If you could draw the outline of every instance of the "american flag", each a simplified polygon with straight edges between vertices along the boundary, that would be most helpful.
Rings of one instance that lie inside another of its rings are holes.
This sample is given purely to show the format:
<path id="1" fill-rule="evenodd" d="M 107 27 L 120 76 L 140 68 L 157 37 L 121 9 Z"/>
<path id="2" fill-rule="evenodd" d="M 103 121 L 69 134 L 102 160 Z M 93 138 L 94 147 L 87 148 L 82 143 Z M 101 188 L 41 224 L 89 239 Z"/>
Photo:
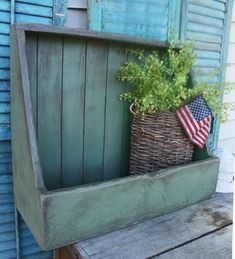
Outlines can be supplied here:
<path id="1" fill-rule="evenodd" d="M 206 141 L 207 141 L 210 130 L 210 126 L 211 122 L 213 116 L 211 110 L 208 105 L 205 99 L 200 95 L 188 104 L 180 108 L 176 111 L 177 116 L 181 123 L 184 129 L 189 137 L 190 141 L 201 148 L 205 145 Z"/>

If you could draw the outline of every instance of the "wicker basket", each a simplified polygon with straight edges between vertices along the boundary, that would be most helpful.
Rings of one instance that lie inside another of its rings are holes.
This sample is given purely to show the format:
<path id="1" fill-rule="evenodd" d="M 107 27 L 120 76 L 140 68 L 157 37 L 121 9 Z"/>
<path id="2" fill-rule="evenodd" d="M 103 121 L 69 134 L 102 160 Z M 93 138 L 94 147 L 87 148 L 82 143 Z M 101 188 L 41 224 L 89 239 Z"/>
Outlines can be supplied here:
<path id="1" fill-rule="evenodd" d="M 155 172 L 160 169 L 175 165 L 183 164 L 191 161 L 194 148 L 194 145 L 190 142 L 179 121 L 175 113 L 176 112 L 163 112 L 161 113 L 148 114 L 143 116 L 134 114 L 131 130 L 132 134 L 131 147 L 130 170 L 130 174 L 141 174 Z"/>

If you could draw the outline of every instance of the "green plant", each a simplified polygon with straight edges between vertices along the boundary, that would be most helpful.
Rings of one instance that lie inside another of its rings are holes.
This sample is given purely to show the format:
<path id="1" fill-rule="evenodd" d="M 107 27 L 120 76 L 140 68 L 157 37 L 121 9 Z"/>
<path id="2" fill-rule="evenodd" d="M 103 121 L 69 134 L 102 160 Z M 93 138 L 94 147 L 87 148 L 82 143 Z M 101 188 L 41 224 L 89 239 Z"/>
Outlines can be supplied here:
<path id="1" fill-rule="evenodd" d="M 157 51 L 153 51 L 149 54 L 145 53 L 145 51 L 140 49 L 128 49 L 124 51 L 129 55 L 130 59 L 128 62 L 121 66 L 118 75 L 118 80 L 129 82 L 131 87 L 130 90 L 121 94 L 120 99 L 135 104 L 135 111 L 142 114 L 154 112 L 173 111 L 191 100 L 197 96 L 202 94 L 213 111 L 214 115 L 218 116 L 220 120 L 226 120 L 228 105 L 221 102 L 221 95 L 231 89 L 231 85 L 223 83 L 216 83 L 212 84 L 201 81 L 194 82 L 193 88 L 189 86 L 189 77 L 196 60 L 196 54 L 191 43 L 178 43 L 177 48 L 175 42 L 170 42 L 166 55 L 162 55 Z"/>

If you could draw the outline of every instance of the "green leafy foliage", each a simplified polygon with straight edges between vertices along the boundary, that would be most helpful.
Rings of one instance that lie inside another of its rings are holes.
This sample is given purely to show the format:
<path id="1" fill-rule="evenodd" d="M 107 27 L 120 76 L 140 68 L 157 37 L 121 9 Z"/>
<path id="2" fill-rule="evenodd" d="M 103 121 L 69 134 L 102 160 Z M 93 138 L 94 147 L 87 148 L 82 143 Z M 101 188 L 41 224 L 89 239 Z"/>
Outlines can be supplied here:
<path id="1" fill-rule="evenodd" d="M 221 98 L 222 94 L 230 90 L 232 86 L 224 83 L 213 83 L 215 84 L 206 83 L 207 79 L 200 82 L 194 82 L 193 87 L 190 87 L 189 82 L 189 77 L 196 60 L 196 54 L 191 43 L 183 43 L 181 42 L 176 46 L 174 42 L 170 42 L 166 55 L 162 55 L 157 51 L 151 51 L 150 55 L 141 49 L 128 49 L 125 51 L 129 57 L 129 61 L 120 67 L 118 75 L 118 80 L 129 82 L 131 86 L 130 90 L 121 94 L 120 99 L 127 102 L 134 103 L 136 112 L 143 114 L 152 112 L 173 111 L 191 100 L 197 96 L 202 94 L 213 111 L 214 115 L 218 116 L 221 121 L 226 120 L 228 105 L 222 103 Z"/>

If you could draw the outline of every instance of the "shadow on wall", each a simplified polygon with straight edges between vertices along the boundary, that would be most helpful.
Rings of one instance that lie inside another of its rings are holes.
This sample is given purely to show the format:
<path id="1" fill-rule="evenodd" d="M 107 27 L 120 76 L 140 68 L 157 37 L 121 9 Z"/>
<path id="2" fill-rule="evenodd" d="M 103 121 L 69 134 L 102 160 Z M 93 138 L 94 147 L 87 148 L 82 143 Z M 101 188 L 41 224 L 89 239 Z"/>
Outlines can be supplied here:
<path id="1" fill-rule="evenodd" d="M 220 159 L 220 167 L 219 172 L 217 185 L 216 190 L 216 192 L 225 193 L 232 193 L 233 191 L 234 184 L 235 166 L 235 156 L 228 150 L 224 148 L 220 147 L 219 146 L 215 153 L 215 155 L 219 157 Z"/>

